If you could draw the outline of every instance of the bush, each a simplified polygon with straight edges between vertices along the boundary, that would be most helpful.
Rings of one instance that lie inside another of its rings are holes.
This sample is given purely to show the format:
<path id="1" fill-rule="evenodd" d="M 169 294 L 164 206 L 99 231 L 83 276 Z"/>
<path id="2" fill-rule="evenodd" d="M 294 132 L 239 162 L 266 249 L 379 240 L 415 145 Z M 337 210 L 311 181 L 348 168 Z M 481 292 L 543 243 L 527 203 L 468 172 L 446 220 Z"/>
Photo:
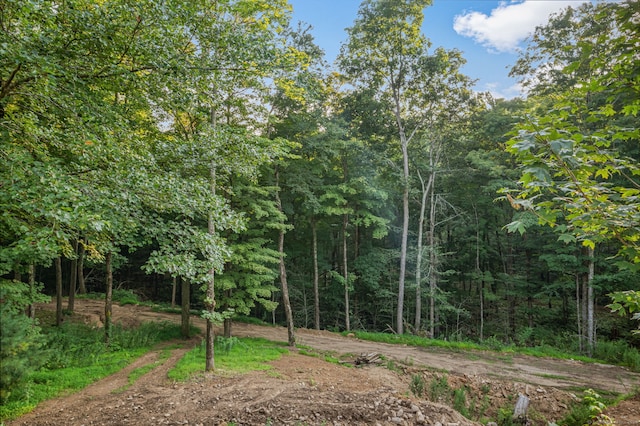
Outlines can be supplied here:
<path id="1" fill-rule="evenodd" d="M 115 302 L 122 306 L 127 305 L 136 305 L 140 304 L 140 300 L 137 294 L 130 290 L 118 289 L 113 290 L 112 298 L 113 302 Z"/>
<path id="2" fill-rule="evenodd" d="M 40 329 L 33 320 L 24 314 L 26 307 L 31 303 L 47 299 L 37 293 L 37 289 L 30 290 L 28 286 L 21 282 L 0 279 L 0 319 L 0 379 L 0 402 L 6 400 L 14 389 L 22 383 L 28 374 L 36 370 L 42 365 L 43 353 L 42 347 L 44 340 L 40 333 Z"/>
<path id="3" fill-rule="evenodd" d="M 631 346 L 625 341 L 621 340 L 615 341 L 608 341 L 602 340 L 597 343 L 594 352 L 593 357 L 600 360 L 619 365 L 621 364 L 635 371 L 640 371 L 640 351 L 637 349 Z"/>
<path id="4" fill-rule="evenodd" d="M 42 349 L 43 339 L 38 328 L 31 319 L 22 314 L 17 314 L 10 309 L 7 303 L 3 303 L 0 307 L 0 345 L 0 402 L 6 400 L 14 389 L 19 386 L 28 375 L 36 370 L 42 365 L 43 353 Z"/>

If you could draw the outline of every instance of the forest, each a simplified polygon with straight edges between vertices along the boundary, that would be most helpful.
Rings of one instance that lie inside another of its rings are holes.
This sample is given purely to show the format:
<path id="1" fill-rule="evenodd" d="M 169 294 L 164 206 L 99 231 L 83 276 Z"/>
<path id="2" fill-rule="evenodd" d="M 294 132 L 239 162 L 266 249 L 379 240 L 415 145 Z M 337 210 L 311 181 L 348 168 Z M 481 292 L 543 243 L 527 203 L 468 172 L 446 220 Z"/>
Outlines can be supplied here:
<path id="1" fill-rule="evenodd" d="M 465 52 L 433 46 L 421 29 L 428 0 L 363 0 L 335 64 L 328 64 L 307 25 L 294 25 L 288 0 L 191 0 L 187 1 L 127 0 L 1 0 L 0 5 L 0 299 L 3 355 L 27 359 L 37 337 L 35 304 L 55 298 L 57 323 L 74 310 L 74 297 L 98 292 L 105 301 L 105 341 L 110 339 L 113 292 L 128 291 L 143 300 L 182 304 L 184 313 L 196 308 L 207 321 L 207 369 L 213 368 L 213 326 L 244 315 L 287 326 L 292 346 L 296 328 L 375 331 L 454 341 L 500 342 L 525 346 L 548 345 L 592 356 L 602 342 L 618 342 L 628 348 L 640 348 L 640 57 L 639 1 L 586 3 L 563 11 L 535 30 L 511 71 L 525 89 L 523 97 L 506 100 L 473 90 L 473 81 L 461 72 Z"/>

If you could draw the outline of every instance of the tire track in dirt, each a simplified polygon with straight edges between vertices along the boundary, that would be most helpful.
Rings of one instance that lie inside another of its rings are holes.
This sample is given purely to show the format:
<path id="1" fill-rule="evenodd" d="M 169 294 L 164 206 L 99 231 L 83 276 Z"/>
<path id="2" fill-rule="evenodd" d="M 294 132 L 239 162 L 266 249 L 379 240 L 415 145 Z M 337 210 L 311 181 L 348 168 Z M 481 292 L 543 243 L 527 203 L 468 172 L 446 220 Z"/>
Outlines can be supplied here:
<path id="1" fill-rule="evenodd" d="M 579 388 L 592 388 L 596 390 L 620 393 L 628 393 L 640 387 L 640 374 L 634 373 L 622 367 L 569 360 L 553 359 L 511 354 L 501 354 L 485 351 L 474 351 L 458 352 L 434 347 L 424 348 L 366 341 L 342 336 L 331 332 L 306 329 L 296 329 L 297 343 L 321 351 L 332 352 L 339 355 L 377 352 L 396 362 L 425 367 L 436 370 L 471 376 L 486 376 L 500 379 L 568 390 Z M 154 312 L 148 307 L 131 305 L 121 306 L 114 305 L 113 319 L 127 324 L 138 323 L 145 321 L 166 321 L 180 322 L 180 315 L 166 313 Z M 285 327 L 234 323 L 232 333 L 238 337 L 259 337 L 274 341 L 287 342 L 287 332 Z M 102 301 L 81 299 L 76 301 L 76 312 L 92 317 L 100 316 L 105 306 Z M 192 323 L 203 331 L 205 327 L 204 319 L 192 316 Z M 46 309 L 55 309 L 55 305 L 49 304 Z"/>
<path id="2" fill-rule="evenodd" d="M 400 363 L 423 366 L 432 369 L 471 376 L 486 376 L 543 386 L 554 387 L 562 389 L 589 388 L 620 393 L 629 393 L 640 386 L 640 374 L 634 373 L 624 368 L 616 366 L 567 360 L 540 358 L 529 356 L 508 354 L 504 355 L 481 351 L 455 352 L 450 350 L 437 348 L 425 348 L 365 341 L 321 331 L 298 329 L 296 331 L 297 343 L 322 351 L 330 351 L 339 354 L 356 354 L 377 352 Z M 234 324 L 234 334 L 240 336 L 261 337 L 279 341 L 287 341 L 287 333 L 284 327 L 264 327 L 242 324 Z"/>
<path id="3" fill-rule="evenodd" d="M 167 346 L 160 346 L 119 372 L 74 394 L 43 403 L 33 412 L 6 424 L 10 426 L 28 426 L 74 425 L 81 426 L 188 424 L 197 425 L 224 425 L 229 422 L 245 425 L 284 424 L 306 424 L 393 425 L 392 417 L 404 411 L 405 424 L 416 424 L 417 413 L 411 412 L 415 406 L 425 418 L 426 424 L 447 423 L 469 426 L 478 424 L 463 417 L 448 406 L 420 398 L 407 398 L 408 381 L 412 374 L 422 374 L 427 381 L 446 373 L 452 386 L 470 386 L 478 392 L 482 387 L 491 388 L 490 400 L 494 411 L 510 402 L 509 397 L 521 392 L 531 396 L 533 406 L 549 419 L 559 419 L 574 395 L 556 388 L 577 386 L 604 389 L 625 389 L 639 382 L 639 376 L 617 367 L 481 352 L 455 352 L 434 348 L 419 348 L 362 341 L 323 331 L 297 329 L 297 342 L 318 351 L 341 355 L 377 352 L 396 362 L 405 373 L 396 374 L 392 369 L 374 367 L 354 369 L 325 362 L 320 358 L 302 356 L 294 351 L 272 364 L 273 372 L 253 372 L 237 376 L 203 373 L 187 383 L 174 383 L 167 379 L 167 372 L 201 336 L 183 344 L 180 349 L 172 349 L 170 357 L 124 389 L 133 370 L 158 362 Z M 154 312 L 146 306 L 114 306 L 113 319 L 128 326 L 147 321 L 180 321 L 180 315 Z M 287 342 L 286 328 L 234 323 L 232 335 L 264 338 L 269 340 Z M 95 300 L 76 300 L 76 315 L 98 325 L 104 308 L 103 302 Z M 204 320 L 193 317 L 193 324 L 204 330 Z M 50 303 L 45 309 L 56 309 Z M 619 422 L 625 426 L 637 423 Z"/>
<path id="4" fill-rule="evenodd" d="M 122 399 L 124 394 L 137 387 L 139 383 L 145 383 L 145 386 L 160 386 L 166 381 L 167 373 L 184 355 L 192 345 L 184 341 L 160 343 L 155 349 L 143 355 L 119 371 L 91 384 L 75 393 L 45 401 L 38 405 L 37 409 L 5 425 L 49 425 L 80 424 L 98 412 L 110 409 L 116 405 L 118 400 Z M 153 365 L 154 367 L 136 379 L 133 383 L 129 383 L 129 377 L 135 370 Z M 171 349 L 170 357 L 161 361 L 161 354 L 177 343 L 180 347 Z M 48 413 L 44 417 L 42 413 Z"/>

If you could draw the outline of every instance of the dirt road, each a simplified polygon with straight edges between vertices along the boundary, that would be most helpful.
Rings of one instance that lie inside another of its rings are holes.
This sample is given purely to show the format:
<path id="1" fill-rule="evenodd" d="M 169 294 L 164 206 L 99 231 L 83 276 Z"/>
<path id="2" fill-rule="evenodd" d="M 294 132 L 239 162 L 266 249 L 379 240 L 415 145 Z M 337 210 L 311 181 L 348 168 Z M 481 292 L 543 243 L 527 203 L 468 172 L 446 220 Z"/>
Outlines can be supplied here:
<path id="1" fill-rule="evenodd" d="M 481 352 L 455 352 L 439 349 L 428 349 L 369 342 L 321 331 L 297 329 L 297 343 L 321 352 L 331 352 L 336 355 L 378 352 L 399 367 L 396 372 L 382 367 L 350 368 L 325 362 L 319 358 L 300 355 L 295 351 L 272 364 L 270 372 L 257 372 L 235 377 L 211 375 L 189 383 L 170 383 L 166 378 L 166 372 L 188 348 L 175 349 L 170 357 L 123 392 L 118 392 L 132 369 L 157 362 L 159 351 L 153 351 L 121 372 L 91 386 L 76 394 L 42 404 L 33 412 L 6 425 L 121 425 L 188 424 L 192 425 L 337 424 L 348 425 L 439 424 L 476 425 L 445 404 L 452 404 L 451 400 L 435 401 L 429 397 L 417 398 L 409 392 L 410 381 L 419 375 L 428 385 L 444 378 L 451 389 L 465 389 L 467 405 L 477 410 L 482 403 L 484 418 L 496 420 L 500 409 L 511 406 L 519 393 L 530 398 L 535 425 L 558 420 L 564 415 L 579 389 L 592 388 L 597 390 L 624 393 L 640 388 L 640 375 L 615 366 Z M 179 322 L 179 316 L 152 312 L 149 308 L 129 305 L 123 307 L 114 305 L 113 320 L 130 326 L 145 321 L 169 320 Z M 275 341 L 287 341 L 286 329 L 235 323 L 232 334 L 239 337 L 260 337 Z M 618 425 L 640 425 L 640 401 L 635 399 L 613 411 Z M 104 303 L 90 300 L 76 301 L 76 314 L 87 322 L 99 325 Z M 195 325 L 204 329 L 202 320 L 194 318 Z"/>

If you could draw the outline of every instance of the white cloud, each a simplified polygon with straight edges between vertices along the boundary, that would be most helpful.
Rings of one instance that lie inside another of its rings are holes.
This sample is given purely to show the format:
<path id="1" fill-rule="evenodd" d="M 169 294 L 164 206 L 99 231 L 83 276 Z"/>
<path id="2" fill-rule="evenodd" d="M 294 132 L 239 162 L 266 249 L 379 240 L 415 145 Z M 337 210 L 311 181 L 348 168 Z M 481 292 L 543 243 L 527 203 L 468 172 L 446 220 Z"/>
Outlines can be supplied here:
<path id="1" fill-rule="evenodd" d="M 454 30 L 460 35 L 473 38 L 477 42 L 487 47 L 490 51 L 505 52 L 514 52 L 517 48 L 519 43 L 535 30 L 535 27 L 546 23 L 550 15 L 570 6 L 576 7 L 586 1 L 546 1 L 526 0 L 522 2 L 503 2 L 496 9 L 492 10 L 490 15 L 475 11 L 466 12 L 454 18 Z"/>
<path id="2" fill-rule="evenodd" d="M 508 87 L 504 87 L 504 85 L 500 83 L 494 82 L 489 82 L 491 83 L 486 83 L 482 89 L 482 91 L 491 93 L 492 96 L 496 99 L 512 99 L 516 97 L 522 97 L 526 95 L 526 92 L 520 84 L 518 83 L 513 84 Z"/>

